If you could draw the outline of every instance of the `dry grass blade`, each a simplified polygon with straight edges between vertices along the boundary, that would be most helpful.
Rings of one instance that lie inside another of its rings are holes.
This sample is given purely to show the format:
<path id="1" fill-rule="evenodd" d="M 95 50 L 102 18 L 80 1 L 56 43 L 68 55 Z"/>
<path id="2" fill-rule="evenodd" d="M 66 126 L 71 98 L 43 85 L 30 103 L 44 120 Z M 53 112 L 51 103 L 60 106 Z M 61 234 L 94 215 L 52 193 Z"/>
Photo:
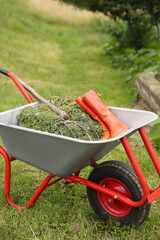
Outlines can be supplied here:
<path id="1" fill-rule="evenodd" d="M 91 11 L 85 10 L 81 10 L 71 5 L 65 4 L 56 0 L 49 0 L 45 1 L 39 0 L 29 0 L 30 4 L 37 10 L 44 14 L 46 14 L 48 18 L 55 19 L 59 21 L 60 22 L 66 23 L 73 26 L 80 26 L 89 24 L 94 17 L 96 16 L 104 18 L 106 18 L 103 14 L 99 13 L 92 13 Z"/>

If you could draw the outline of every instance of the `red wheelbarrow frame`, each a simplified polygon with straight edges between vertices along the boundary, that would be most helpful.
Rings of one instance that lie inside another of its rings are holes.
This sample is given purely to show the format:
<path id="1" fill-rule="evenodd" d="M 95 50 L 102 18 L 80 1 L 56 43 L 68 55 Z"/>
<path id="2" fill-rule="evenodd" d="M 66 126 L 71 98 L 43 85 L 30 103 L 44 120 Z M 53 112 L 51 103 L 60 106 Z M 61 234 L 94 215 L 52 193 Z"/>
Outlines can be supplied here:
<path id="1" fill-rule="evenodd" d="M 15 159 L 9 156 L 8 154 L 2 146 L 0 146 L 0 153 L 3 157 L 5 161 L 5 185 L 4 189 L 6 201 L 14 208 L 23 210 L 32 206 L 36 201 L 44 190 L 47 188 L 63 179 L 70 183 L 72 182 L 76 182 L 91 188 L 102 193 L 107 195 L 111 200 L 115 199 L 129 206 L 134 207 L 138 207 L 144 204 L 149 204 L 153 201 L 160 196 L 160 186 L 156 189 L 153 190 L 149 188 L 148 184 L 144 175 L 137 160 L 129 143 L 126 137 L 122 137 L 120 140 L 127 154 L 133 168 L 143 189 L 143 198 L 139 201 L 133 201 L 125 196 L 118 193 L 86 179 L 79 177 L 80 171 L 74 174 L 67 177 L 60 177 L 55 180 L 50 182 L 52 178 L 56 177 L 55 175 L 49 174 L 43 181 L 33 195 L 27 204 L 27 205 L 21 207 L 15 204 L 12 200 L 10 194 L 11 172 L 11 164 Z M 160 177 L 160 163 L 158 158 L 150 141 L 144 128 L 145 127 L 138 128 L 138 130 L 141 137 L 144 143 L 153 163 L 158 174 Z M 1 73 L 11 78 L 15 83 L 29 103 L 33 103 L 33 100 L 15 75 L 12 73 L 0 68 L 0 73 Z M 94 163 L 90 166 L 95 167 L 99 164 Z"/>

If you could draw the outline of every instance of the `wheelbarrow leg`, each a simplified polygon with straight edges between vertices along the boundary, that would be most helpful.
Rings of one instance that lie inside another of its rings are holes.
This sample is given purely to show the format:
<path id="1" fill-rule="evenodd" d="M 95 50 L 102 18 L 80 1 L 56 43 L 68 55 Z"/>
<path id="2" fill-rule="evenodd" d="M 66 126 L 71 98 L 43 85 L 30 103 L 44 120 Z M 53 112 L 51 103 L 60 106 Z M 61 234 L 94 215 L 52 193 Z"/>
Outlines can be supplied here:
<path id="1" fill-rule="evenodd" d="M 160 162 L 155 152 L 153 147 L 147 134 L 144 128 L 142 127 L 143 128 L 139 128 L 139 132 L 144 143 L 149 154 L 156 169 L 159 176 L 160 178 Z"/>
<path id="2" fill-rule="evenodd" d="M 24 210 L 27 208 L 31 207 L 36 201 L 44 190 L 48 187 L 61 180 L 63 178 L 60 178 L 49 184 L 49 181 L 55 176 L 51 174 L 46 177 L 41 184 L 29 201 L 26 206 L 19 206 L 14 203 L 11 198 L 10 193 L 11 174 L 11 162 L 15 160 L 16 159 L 14 159 L 8 155 L 8 154 L 0 145 L 0 153 L 3 157 L 5 160 L 5 185 L 4 189 L 6 201 L 13 207 L 17 209 Z"/>
<path id="3" fill-rule="evenodd" d="M 143 191 L 143 198 L 147 197 L 146 198 L 146 200 L 149 193 L 149 187 L 145 177 L 135 156 L 131 147 L 126 136 L 124 137 L 122 137 L 121 140 L 123 146 L 129 159 L 136 174 L 142 187 Z"/>

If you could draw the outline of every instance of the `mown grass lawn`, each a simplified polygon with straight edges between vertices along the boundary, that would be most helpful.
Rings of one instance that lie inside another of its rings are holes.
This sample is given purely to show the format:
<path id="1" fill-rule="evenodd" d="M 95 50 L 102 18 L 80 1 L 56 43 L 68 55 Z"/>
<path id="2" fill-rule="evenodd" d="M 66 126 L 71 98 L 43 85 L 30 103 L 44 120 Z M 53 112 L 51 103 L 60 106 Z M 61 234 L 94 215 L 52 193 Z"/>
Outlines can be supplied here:
<path id="1" fill-rule="evenodd" d="M 91 27 L 88 23 L 76 25 L 56 18 L 53 10 L 53 15 L 47 15 L 46 11 L 39 11 L 31 5 L 27 5 L 24 0 L 1 0 L 0 17 L 0 66 L 14 73 L 46 98 L 50 98 L 55 95 L 75 98 L 93 88 L 95 91 L 100 93 L 102 99 L 107 105 L 123 107 L 133 107 L 133 98 L 134 92 L 132 84 L 124 83 L 125 73 L 110 66 L 108 58 L 101 55 L 101 47 L 107 40 L 107 35 L 97 31 Z M 85 187 L 77 184 L 67 187 L 60 183 L 57 184 L 43 192 L 40 198 L 33 207 L 25 211 L 20 211 L 9 207 L 4 198 L 4 162 L 0 156 L 0 239 L 16 240 L 21 239 L 113 239 L 160 239 L 159 223 L 160 213 L 159 209 L 160 205 L 160 201 L 158 200 L 152 204 L 151 213 L 148 220 L 141 226 L 137 228 L 124 227 L 120 227 L 118 223 L 112 222 L 105 223 L 96 216 L 92 210 L 89 204 Z M 21 205 L 25 205 L 43 179 L 47 174 L 44 172 L 18 161 L 12 162 L 12 189 L 11 194 L 15 202 Z M 0 76 L 0 111 L 4 111 L 27 103 L 26 101 L 12 81 L 8 78 Z M 152 188 L 157 186 L 157 178 L 153 167 L 147 154 L 139 143 L 137 136 L 133 136 L 130 140 L 137 157 Z M 110 159 L 128 162 L 127 158 L 121 146 L 119 146 L 105 157 L 102 161 Z M 92 168 L 88 167 L 82 171 L 81 176 L 87 178 Z M 0 139 L 0 144 L 3 144 Z"/>

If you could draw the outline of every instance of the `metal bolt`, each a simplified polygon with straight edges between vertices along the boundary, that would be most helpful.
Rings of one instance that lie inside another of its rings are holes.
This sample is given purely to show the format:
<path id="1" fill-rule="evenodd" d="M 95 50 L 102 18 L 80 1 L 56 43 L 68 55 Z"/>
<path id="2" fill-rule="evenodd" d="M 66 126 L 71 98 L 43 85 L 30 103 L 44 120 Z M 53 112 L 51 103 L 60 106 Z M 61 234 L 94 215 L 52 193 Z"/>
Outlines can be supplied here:
<path id="1" fill-rule="evenodd" d="M 116 196 L 115 194 L 114 199 L 117 199 L 117 195 Z"/>
<path id="2" fill-rule="evenodd" d="M 110 199 L 107 201 L 111 203 L 113 201 Z"/>

